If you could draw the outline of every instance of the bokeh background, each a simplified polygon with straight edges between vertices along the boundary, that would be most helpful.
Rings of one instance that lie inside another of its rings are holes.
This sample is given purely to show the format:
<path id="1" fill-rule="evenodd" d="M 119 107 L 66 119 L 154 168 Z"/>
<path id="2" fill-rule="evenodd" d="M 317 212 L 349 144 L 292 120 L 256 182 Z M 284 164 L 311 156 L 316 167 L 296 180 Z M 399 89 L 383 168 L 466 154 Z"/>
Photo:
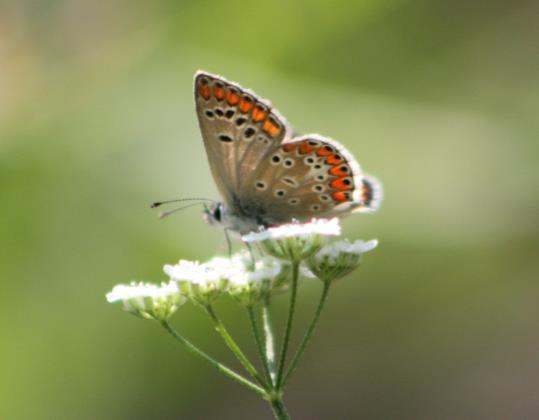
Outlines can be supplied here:
<path id="1" fill-rule="evenodd" d="M 386 196 L 380 213 L 350 217 L 343 224 L 349 238 L 380 238 L 380 248 L 366 256 L 362 269 L 335 287 L 312 345 L 290 385 L 286 400 L 294 419 L 530 419 L 539 417 L 538 203 L 539 111 L 539 3 L 533 0 L 453 1 L 436 0 L 247 2 L 241 1 L 158 1 L 8 0 L 0 4 L 0 268 L 1 272 L 0 419 L 271 419 L 270 410 L 261 400 L 191 356 L 153 323 L 138 320 L 105 301 L 104 295 L 115 284 L 133 279 L 163 281 L 162 265 L 182 258 L 205 259 L 225 250 L 222 233 L 203 224 L 198 208 L 161 221 L 148 206 L 153 200 L 187 196 L 217 196 L 197 126 L 192 97 L 192 76 L 200 68 L 225 75 L 271 100 L 300 132 L 318 132 L 339 140 L 356 155 L 364 169 L 383 180 Z M 184 306 L 173 321 L 181 332 L 222 360 L 236 366 L 200 309 Z M 217 308 L 240 342 L 255 356 L 244 313 L 232 302 L 223 299 Z M 307 324 L 320 289 L 315 282 L 302 287 L 297 328 Z M 283 322 L 287 298 L 275 299 L 275 322 Z"/>

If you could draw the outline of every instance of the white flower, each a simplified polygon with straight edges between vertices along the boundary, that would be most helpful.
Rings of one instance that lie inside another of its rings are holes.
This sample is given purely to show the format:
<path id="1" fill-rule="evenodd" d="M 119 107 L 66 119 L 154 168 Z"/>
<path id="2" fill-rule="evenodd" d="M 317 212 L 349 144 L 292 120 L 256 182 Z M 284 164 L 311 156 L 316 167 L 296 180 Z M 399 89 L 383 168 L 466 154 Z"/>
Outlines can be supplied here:
<path id="1" fill-rule="evenodd" d="M 333 236 L 337 236 L 341 234 L 341 229 L 338 218 L 334 218 L 332 219 L 313 219 L 307 223 L 299 223 L 295 222 L 275 227 L 271 227 L 267 229 L 263 229 L 257 232 L 251 232 L 241 238 L 245 242 L 253 242 L 269 240 L 278 240 L 293 237 L 305 237 L 313 235 Z"/>
<path id="2" fill-rule="evenodd" d="M 178 281 L 181 292 L 195 302 L 204 305 L 209 305 L 226 290 L 228 279 L 233 271 L 230 261 L 225 258 L 217 257 L 206 263 L 193 262 L 181 259 L 177 265 L 164 265 L 164 271 L 173 280 Z"/>
<path id="3" fill-rule="evenodd" d="M 177 281 L 186 281 L 195 284 L 203 284 L 219 280 L 221 276 L 221 272 L 219 270 L 217 265 L 212 265 L 207 263 L 202 264 L 197 261 L 180 260 L 178 264 L 174 265 L 164 265 L 164 272 L 171 278 Z"/>
<path id="4" fill-rule="evenodd" d="M 251 242 L 260 241 L 264 249 L 272 256 L 292 262 L 298 262 L 310 256 L 320 249 L 322 236 L 335 236 L 340 235 L 341 230 L 338 218 L 328 219 L 313 219 L 307 223 L 300 223 L 296 222 L 250 233 L 241 238 L 246 242 Z"/>
<path id="5" fill-rule="evenodd" d="M 363 253 L 373 250 L 378 244 L 378 240 L 374 239 L 366 242 L 361 240 L 351 243 L 347 240 L 339 241 L 325 246 L 307 260 L 307 264 L 310 270 L 319 278 L 325 282 L 329 282 L 346 275 L 353 271 L 359 264 Z"/>
<path id="6" fill-rule="evenodd" d="M 160 285 L 133 282 L 128 285 L 119 284 L 114 287 L 112 291 L 107 294 L 106 298 L 109 303 L 114 303 L 119 301 L 123 302 L 124 309 L 129 312 L 147 319 L 166 320 L 177 310 L 179 306 L 185 302 L 185 298 L 181 296 L 179 289 L 176 283 L 171 281 Z"/>
<path id="7" fill-rule="evenodd" d="M 378 239 L 374 239 L 367 241 L 357 240 L 352 243 L 347 239 L 329 244 L 321 248 L 319 252 L 316 254 L 315 258 L 319 260 L 323 259 L 324 257 L 328 257 L 330 261 L 334 262 L 342 253 L 360 255 L 370 251 L 377 247 L 378 243 Z"/>

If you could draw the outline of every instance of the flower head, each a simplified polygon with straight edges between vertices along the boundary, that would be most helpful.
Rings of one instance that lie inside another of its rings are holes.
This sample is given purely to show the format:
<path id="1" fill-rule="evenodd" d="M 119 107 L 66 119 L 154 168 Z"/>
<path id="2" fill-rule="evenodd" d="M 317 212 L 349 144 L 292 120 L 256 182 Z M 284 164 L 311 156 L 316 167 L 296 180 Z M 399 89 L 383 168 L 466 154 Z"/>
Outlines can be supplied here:
<path id="1" fill-rule="evenodd" d="M 295 222 L 250 233 L 241 237 L 244 242 L 261 242 L 266 251 L 271 255 L 275 257 L 292 261 L 299 261 L 313 254 L 321 247 L 321 236 L 336 236 L 340 235 L 341 230 L 338 218 L 328 219 L 313 219 L 307 223 L 301 223 Z"/>
<path id="2" fill-rule="evenodd" d="M 132 282 L 128 285 L 116 285 L 111 292 L 106 295 L 107 301 L 111 303 L 122 301 L 126 311 L 146 319 L 153 319 L 161 321 L 165 321 L 185 302 L 185 298 L 181 295 L 178 287 L 175 282 L 163 283 L 159 286 L 154 284 Z"/>
<path id="3" fill-rule="evenodd" d="M 164 271 L 173 280 L 178 282 L 181 293 L 188 297 L 194 302 L 204 305 L 208 305 L 220 296 L 226 289 L 228 281 L 232 268 L 226 259 L 217 257 L 207 263 L 203 263 L 181 260 L 175 265 L 164 265 Z"/>
<path id="4" fill-rule="evenodd" d="M 281 273 L 285 264 L 278 260 L 270 257 L 264 257 L 254 262 L 246 252 L 242 252 L 235 255 L 231 258 L 231 262 L 234 268 L 231 272 L 229 280 L 228 292 L 242 304 L 246 306 L 251 306 L 260 302 L 274 288 L 280 286 Z"/>
<path id="5" fill-rule="evenodd" d="M 266 229 L 262 229 L 257 232 L 251 232 L 241 238 L 245 242 L 253 242 L 269 240 L 278 240 L 293 237 L 307 237 L 313 235 L 336 236 L 340 235 L 341 231 L 339 221 L 336 217 L 332 219 L 313 219 L 307 223 L 302 223 L 294 222 Z"/>
<path id="6" fill-rule="evenodd" d="M 307 264 L 310 270 L 319 278 L 324 281 L 331 281 L 344 276 L 354 270 L 359 264 L 363 253 L 373 250 L 378 244 L 378 240 L 374 239 L 369 241 L 358 240 L 352 243 L 347 240 L 338 241 L 325 246 L 307 260 Z"/>

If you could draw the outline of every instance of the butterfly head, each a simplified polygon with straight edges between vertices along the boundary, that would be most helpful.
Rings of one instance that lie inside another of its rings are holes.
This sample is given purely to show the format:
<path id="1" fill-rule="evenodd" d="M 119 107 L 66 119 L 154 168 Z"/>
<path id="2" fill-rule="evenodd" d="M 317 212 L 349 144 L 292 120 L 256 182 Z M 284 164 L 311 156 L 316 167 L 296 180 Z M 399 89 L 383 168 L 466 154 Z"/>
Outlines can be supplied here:
<path id="1" fill-rule="evenodd" d="M 225 210 L 223 203 L 219 202 L 215 202 L 210 205 L 204 205 L 203 217 L 206 222 L 211 226 L 218 226 L 224 224 Z"/>

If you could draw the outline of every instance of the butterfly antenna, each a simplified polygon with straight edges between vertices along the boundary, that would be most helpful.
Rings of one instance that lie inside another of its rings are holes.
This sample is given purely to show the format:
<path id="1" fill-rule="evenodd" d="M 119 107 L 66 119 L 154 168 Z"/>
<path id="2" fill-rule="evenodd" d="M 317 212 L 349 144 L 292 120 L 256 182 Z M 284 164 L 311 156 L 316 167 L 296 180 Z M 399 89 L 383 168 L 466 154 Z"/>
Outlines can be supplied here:
<path id="1" fill-rule="evenodd" d="M 165 201 L 155 202 L 151 204 L 150 208 L 156 208 L 162 205 L 167 204 L 179 202 L 191 201 L 208 202 L 214 202 L 216 201 L 211 199 L 205 198 L 182 198 L 184 199 L 179 199 L 169 200 Z"/>
<path id="2" fill-rule="evenodd" d="M 196 206 L 201 204 L 203 203 L 198 202 L 197 203 L 193 203 L 183 206 L 164 212 L 159 213 L 159 218 L 162 219 L 168 216 L 181 210 Z"/>

